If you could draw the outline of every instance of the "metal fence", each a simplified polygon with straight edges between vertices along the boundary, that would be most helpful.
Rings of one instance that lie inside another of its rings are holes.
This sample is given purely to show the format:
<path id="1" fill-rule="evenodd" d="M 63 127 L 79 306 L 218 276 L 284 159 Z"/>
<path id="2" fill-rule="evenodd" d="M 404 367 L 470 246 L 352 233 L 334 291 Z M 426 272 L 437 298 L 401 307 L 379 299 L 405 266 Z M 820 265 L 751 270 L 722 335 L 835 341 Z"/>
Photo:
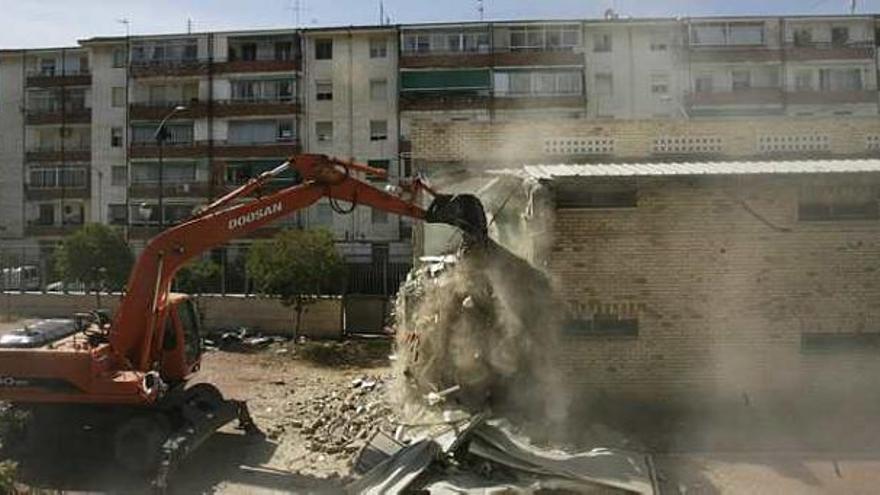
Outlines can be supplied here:
<path id="1" fill-rule="evenodd" d="M 75 283 L 63 283 L 55 267 L 55 246 L 45 245 L 38 250 L 28 249 L 0 249 L 0 290 L 16 291 L 63 292 L 90 291 L 94 288 Z M 185 280 L 186 275 L 179 273 L 175 281 L 174 290 L 207 294 L 254 294 L 256 290 L 246 268 L 246 250 L 242 247 L 229 248 L 225 247 L 211 251 L 205 258 L 217 264 L 218 272 L 213 276 L 199 281 L 194 285 Z M 386 262 L 373 263 L 348 263 L 341 279 L 332 281 L 321 291 L 325 294 L 358 294 L 384 296 L 391 296 L 395 294 L 411 268 L 409 263 Z"/>

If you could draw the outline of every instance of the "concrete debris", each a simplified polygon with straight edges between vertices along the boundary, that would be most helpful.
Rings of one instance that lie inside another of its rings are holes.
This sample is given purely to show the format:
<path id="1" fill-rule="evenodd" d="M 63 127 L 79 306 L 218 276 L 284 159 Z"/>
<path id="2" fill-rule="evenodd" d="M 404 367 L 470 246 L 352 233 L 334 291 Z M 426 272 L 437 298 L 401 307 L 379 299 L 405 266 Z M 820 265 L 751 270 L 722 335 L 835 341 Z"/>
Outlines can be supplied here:
<path id="1" fill-rule="evenodd" d="M 242 327 L 232 331 L 222 331 L 212 335 L 203 339 L 203 345 L 206 350 L 219 350 L 235 352 L 252 352 L 266 349 L 276 342 L 284 342 L 289 339 L 277 336 L 265 336 L 259 333 L 255 333 L 247 327 Z"/>
<path id="2" fill-rule="evenodd" d="M 586 452 L 570 453 L 537 447 L 515 432 L 506 420 L 484 420 L 484 416 L 475 416 L 464 424 L 451 427 L 437 435 L 411 437 L 409 446 L 384 434 L 375 435 L 356 462 L 364 476 L 346 487 L 349 493 L 405 493 L 415 492 L 437 494 L 533 493 L 545 490 L 573 493 L 631 493 L 653 495 L 656 491 L 651 465 L 646 455 L 628 451 L 597 448 Z"/>
<path id="3" fill-rule="evenodd" d="M 394 428 L 392 421 L 394 416 L 385 399 L 385 377 L 365 377 L 352 380 L 352 389 L 347 391 L 330 391 L 300 405 L 296 410 L 295 416 L 303 420 L 284 425 L 293 428 L 299 428 L 310 444 L 310 450 L 331 455 L 351 455 L 361 450 L 366 444 L 368 440 L 380 432 L 390 435 Z"/>

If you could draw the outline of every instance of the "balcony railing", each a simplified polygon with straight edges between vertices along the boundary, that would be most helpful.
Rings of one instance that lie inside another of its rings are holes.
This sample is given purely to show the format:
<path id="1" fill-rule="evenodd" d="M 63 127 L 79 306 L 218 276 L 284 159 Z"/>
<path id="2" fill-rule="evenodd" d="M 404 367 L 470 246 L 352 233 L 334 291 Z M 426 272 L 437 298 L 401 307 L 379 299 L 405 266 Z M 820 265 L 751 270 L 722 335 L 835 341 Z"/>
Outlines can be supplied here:
<path id="1" fill-rule="evenodd" d="M 63 71 L 60 69 L 34 69 L 27 72 L 26 77 L 27 86 L 38 87 L 71 86 L 83 86 L 91 84 L 91 73 L 89 68 L 81 68 L 77 69 L 66 69 Z"/>
<path id="2" fill-rule="evenodd" d="M 130 118 L 134 120 L 160 120 L 164 118 L 176 107 L 183 106 L 184 110 L 176 112 L 173 117 L 175 119 L 189 119 L 205 117 L 208 113 L 207 104 L 196 99 L 188 100 L 168 100 L 148 102 L 134 102 L 130 104 Z"/>
<path id="3" fill-rule="evenodd" d="M 195 181 L 189 182 L 176 182 L 166 181 L 163 185 L 162 189 L 164 197 L 197 197 L 199 198 L 208 197 L 210 192 L 210 184 L 206 182 Z M 130 196 L 136 198 L 154 198 L 159 196 L 160 189 L 157 181 L 149 182 L 133 182 L 130 187 Z"/>
<path id="4" fill-rule="evenodd" d="M 739 105 L 781 105 L 783 102 L 783 92 L 781 88 L 750 88 L 733 91 L 699 92 L 691 92 L 686 94 L 685 103 L 690 106 L 716 106 Z"/>
<path id="5" fill-rule="evenodd" d="M 278 59 L 271 57 L 258 58 L 250 60 L 245 60 L 240 58 L 223 60 L 216 61 L 216 72 L 221 73 L 254 72 L 278 72 L 295 71 L 300 69 L 301 63 L 298 55 L 288 59 Z"/>
<path id="6" fill-rule="evenodd" d="M 488 109 L 491 103 L 492 97 L 488 91 L 479 94 L 467 93 L 418 92 L 409 92 L 400 94 L 400 109 L 412 111 L 451 110 L 482 109 Z"/>
<path id="7" fill-rule="evenodd" d="M 297 99 L 292 97 L 263 98 L 255 99 L 241 99 L 219 100 L 215 100 L 214 112 L 215 116 L 222 117 L 256 115 L 286 115 L 298 113 L 301 109 Z"/>
<path id="8" fill-rule="evenodd" d="M 786 59 L 793 61 L 818 60 L 852 60 L 873 59 L 874 53 L 874 48 L 872 43 L 868 42 L 856 42 L 844 44 L 825 42 L 812 42 L 810 43 L 787 43 L 785 47 Z"/>
<path id="9" fill-rule="evenodd" d="M 29 162 L 83 162 L 91 160 L 91 152 L 90 145 L 77 143 L 63 146 L 63 150 L 60 145 L 41 146 L 29 147 L 26 151 L 26 160 Z"/>
<path id="10" fill-rule="evenodd" d="M 210 59 L 202 59 L 194 58 L 192 59 L 174 59 L 152 60 L 140 60 L 132 61 L 130 65 L 130 70 L 132 77 L 183 76 L 203 75 L 208 73 L 208 65 L 213 61 Z"/>
<path id="11" fill-rule="evenodd" d="M 86 124 L 91 122 L 91 108 L 82 103 L 68 103 L 64 108 L 59 104 L 43 105 L 26 109 L 26 123 L 31 125 L 52 124 L 59 124 L 63 122 L 73 124 L 81 123 Z"/>
<path id="12" fill-rule="evenodd" d="M 800 90 L 786 92 L 786 99 L 789 104 L 798 104 L 815 105 L 820 104 L 854 104 L 863 103 L 878 104 L 878 94 L 876 90 L 848 90 L 826 91 L 807 91 Z"/>
<path id="13" fill-rule="evenodd" d="M 215 142 L 215 148 L 214 152 L 217 156 L 229 158 L 281 158 L 289 156 L 298 152 L 300 147 L 298 139 L 293 138 L 283 140 L 255 142 L 239 142 L 219 141 Z"/>
<path id="14" fill-rule="evenodd" d="M 38 220 L 30 220 L 25 228 L 25 236 L 32 237 L 63 237 L 72 233 L 82 227 L 82 221 L 75 223 L 65 223 L 63 226 L 59 223 L 42 223 Z"/>

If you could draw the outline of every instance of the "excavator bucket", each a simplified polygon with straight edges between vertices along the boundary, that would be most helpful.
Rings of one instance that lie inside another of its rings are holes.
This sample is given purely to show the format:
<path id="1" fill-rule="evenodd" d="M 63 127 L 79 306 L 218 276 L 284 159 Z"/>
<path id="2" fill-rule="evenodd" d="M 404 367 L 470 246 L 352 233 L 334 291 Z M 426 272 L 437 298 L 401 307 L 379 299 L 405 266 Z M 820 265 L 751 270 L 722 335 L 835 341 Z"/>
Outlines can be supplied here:
<path id="1" fill-rule="evenodd" d="M 459 228 L 464 234 L 466 242 L 484 244 L 488 241 L 488 227 L 484 208 L 481 201 L 475 196 L 471 194 L 459 194 L 451 195 L 441 194 L 436 196 L 425 215 L 425 221 L 431 223 L 442 223 Z"/>

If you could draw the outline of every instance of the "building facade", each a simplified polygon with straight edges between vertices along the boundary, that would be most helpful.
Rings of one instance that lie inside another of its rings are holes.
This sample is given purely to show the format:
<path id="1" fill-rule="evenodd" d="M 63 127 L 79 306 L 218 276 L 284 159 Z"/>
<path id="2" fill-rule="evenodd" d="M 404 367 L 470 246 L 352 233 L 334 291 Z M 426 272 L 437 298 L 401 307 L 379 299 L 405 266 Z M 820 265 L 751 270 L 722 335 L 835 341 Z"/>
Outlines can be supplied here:
<path id="1" fill-rule="evenodd" d="M 745 119 L 761 128 L 776 126 L 781 118 L 791 126 L 810 127 L 811 119 L 852 119 L 853 125 L 878 114 L 876 17 L 837 16 L 481 22 L 203 33 L 85 39 L 71 48 L 0 51 L 0 156 L 2 162 L 0 248 L 36 257 L 84 222 L 99 222 L 122 226 L 137 247 L 161 229 L 189 217 L 193 209 L 298 152 L 322 153 L 364 162 L 388 171 L 388 183 L 465 154 L 468 162 L 547 157 L 568 160 L 654 157 L 692 159 L 748 153 L 781 156 L 786 153 L 857 154 L 874 150 L 880 143 L 875 133 L 831 140 L 838 129 L 723 137 Z M 323 202 L 275 226 L 324 227 L 332 231 L 342 251 L 367 285 L 375 282 L 377 270 L 402 277 L 412 257 L 411 222 L 358 206 L 348 215 Z M 167 117 L 167 137 L 160 147 L 155 139 L 156 127 Z M 230 252 L 234 258 L 251 240 L 233 242 Z M 525 129 L 522 139 L 510 139 L 510 125 Z M 476 135 L 456 131 L 471 124 Z M 498 136 L 495 141 L 481 141 L 485 133 Z M 292 175 L 277 184 L 293 183 Z"/>

